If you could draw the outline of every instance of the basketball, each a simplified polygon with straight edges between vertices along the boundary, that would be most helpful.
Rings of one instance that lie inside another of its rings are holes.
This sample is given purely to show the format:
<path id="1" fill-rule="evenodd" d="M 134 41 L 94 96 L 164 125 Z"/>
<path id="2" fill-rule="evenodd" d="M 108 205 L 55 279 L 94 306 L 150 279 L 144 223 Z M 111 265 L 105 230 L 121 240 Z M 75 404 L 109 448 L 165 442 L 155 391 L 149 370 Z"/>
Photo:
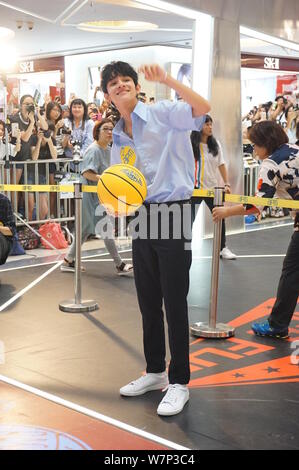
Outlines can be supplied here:
<path id="1" fill-rule="evenodd" d="M 97 188 L 97 192 L 100 203 L 104 206 L 108 213 L 118 216 L 124 216 L 133 214 L 144 201 L 147 193 L 146 181 L 143 175 L 139 170 L 132 166 L 127 164 L 117 164 L 109 167 L 103 172 L 98 182 Z"/>

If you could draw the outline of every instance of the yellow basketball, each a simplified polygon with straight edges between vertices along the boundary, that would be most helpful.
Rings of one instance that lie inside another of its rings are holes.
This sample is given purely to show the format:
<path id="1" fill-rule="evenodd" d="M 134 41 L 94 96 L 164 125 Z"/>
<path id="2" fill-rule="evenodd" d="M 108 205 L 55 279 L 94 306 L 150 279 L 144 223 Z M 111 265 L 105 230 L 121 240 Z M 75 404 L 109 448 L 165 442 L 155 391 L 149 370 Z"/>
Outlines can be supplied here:
<path id="1" fill-rule="evenodd" d="M 117 216 L 122 216 L 129 215 L 135 212 L 138 207 L 144 202 L 147 192 L 146 180 L 141 172 L 133 166 L 126 164 L 117 164 L 109 167 L 103 172 L 98 182 L 97 191 L 100 203 L 105 206 L 107 212 L 111 213 Z"/>

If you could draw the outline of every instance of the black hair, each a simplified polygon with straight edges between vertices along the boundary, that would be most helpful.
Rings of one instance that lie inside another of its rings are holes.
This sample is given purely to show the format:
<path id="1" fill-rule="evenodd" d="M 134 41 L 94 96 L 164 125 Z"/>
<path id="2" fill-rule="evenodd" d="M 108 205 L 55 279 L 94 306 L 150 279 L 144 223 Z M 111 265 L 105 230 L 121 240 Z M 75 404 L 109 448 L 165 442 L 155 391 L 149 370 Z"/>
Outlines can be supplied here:
<path id="1" fill-rule="evenodd" d="M 299 122 L 297 122 L 296 127 L 296 137 L 299 141 Z"/>
<path id="2" fill-rule="evenodd" d="M 21 106 L 26 98 L 31 98 L 34 102 L 34 97 L 33 99 L 32 95 L 28 94 L 26 94 L 22 96 L 20 100 L 20 104 Z"/>
<path id="3" fill-rule="evenodd" d="M 71 102 L 70 107 L 70 114 L 69 119 L 73 124 L 74 117 L 72 111 L 73 106 L 76 105 L 82 105 L 84 109 L 83 120 L 82 118 L 83 128 L 85 125 L 85 121 L 89 120 L 88 112 L 86 103 L 85 102 L 85 101 L 79 98 L 76 98 Z"/>
<path id="4" fill-rule="evenodd" d="M 104 93 L 108 93 L 107 86 L 108 82 L 112 80 L 118 76 L 126 76 L 131 77 L 136 87 L 138 84 L 138 75 L 134 68 L 129 64 L 125 62 L 119 61 L 114 61 L 104 66 L 102 70 L 101 77 L 101 88 Z"/>
<path id="5" fill-rule="evenodd" d="M 200 152 L 200 144 L 202 141 L 202 131 L 192 131 L 191 136 L 191 140 L 195 161 L 199 161 L 201 157 Z M 215 157 L 218 155 L 219 151 L 219 146 L 217 141 L 213 135 L 208 137 L 207 143 L 208 147 L 210 153 Z M 206 118 L 205 123 L 211 122 L 213 123 L 211 116 L 207 115 Z"/>
<path id="6" fill-rule="evenodd" d="M 50 114 L 51 112 L 55 107 L 59 109 L 59 116 L 56 121 L 55 124 L 61 119 L 62 115 L 62 109 L 59 103 L 57 102 L 52 102 L 52 101 L 48 103 L 46 107 L 46 116 L 47 120 L 51 121 Z"/>
<path id="7" fill-rule="evenodd" d="M 288 136 L 280 125 L 275 122 L 271 121 L 263 121 L 254 125 L 249 132 L 249 139 L 252 143 L 257 145 L 257 146 L 266 148 L 269 156 L 282 145 L 289 142 Z"/>

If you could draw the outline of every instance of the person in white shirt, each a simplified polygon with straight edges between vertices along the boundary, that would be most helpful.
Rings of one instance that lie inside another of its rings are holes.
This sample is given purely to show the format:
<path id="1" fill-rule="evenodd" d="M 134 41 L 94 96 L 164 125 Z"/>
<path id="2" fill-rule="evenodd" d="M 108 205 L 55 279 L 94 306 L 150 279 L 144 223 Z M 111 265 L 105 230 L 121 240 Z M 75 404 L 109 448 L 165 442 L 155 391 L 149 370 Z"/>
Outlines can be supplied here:
<path id="1" fill-rule="evenodd" d="M 200 132 L 196 131 L 192 131 L 191 136 L 191 140 L 195 161 L 195 181 L 194 185 L 195 189 L 202 189 L 207 190 L 219 186 L 218 181 L 218 169 L 223 180 L 226 193 L 230 193 L 230 185 L 228 179 L 228 175 L 220 142 L 216 140 L 213 134 L 213 119 L 207 114 L 204 126 Z M 204 200 L 212 213 L 214 206 L 212 198 L 204 197 L 191 197 L 192 215 L 192 224 L 194 221 L 200 205 Z M 220 256 L 224 259 L 236 259 L 236 255 L 229 250 L 226 245 L 225 223 L 222 223 L 221 246 Z"/>

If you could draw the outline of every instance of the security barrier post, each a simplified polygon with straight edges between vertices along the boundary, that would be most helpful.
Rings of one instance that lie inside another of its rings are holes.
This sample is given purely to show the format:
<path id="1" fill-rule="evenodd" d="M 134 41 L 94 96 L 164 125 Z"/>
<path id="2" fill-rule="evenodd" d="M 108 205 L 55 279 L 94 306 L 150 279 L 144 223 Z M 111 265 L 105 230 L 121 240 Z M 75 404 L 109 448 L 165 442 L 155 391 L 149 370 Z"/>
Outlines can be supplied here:
<path id="1" fill-rule="evenodd" d="M 201 323 L 203 322 L 196 323 L 190 327 L 191 333 L 195 336 L 209 338 L 227 338 L 233 336 L 235 332 L 235 329 L 223 323 L 217 323 L 217 312 L 218 292 L 219 270 L 219 264 L 221 241 L 222 220 L 214 224 L 213 250 L 211 282 L 210 302 L 209 313 L 209 323 Z M 223 198 L 224 188 L 214 188 L 214 206 L 219 207 L 223 206 Z"/>
<path id="2" fill-rule="evenodd" d="M 75 215 L 75 251 L 76 255 L 75 262 L 75 299 L 68 300 L 64 301 L 59 304 L 59 309 L 64 312 L 73 313 L 79 313 L 95 311 L 99 308 L 97 302 L 90 300 L 82 300 L 81 285 L 81 253 L 82 231 L 82 200 L 83 196 L 82 189 L 82 184 L 77 180 L 74 184 Z"/>

